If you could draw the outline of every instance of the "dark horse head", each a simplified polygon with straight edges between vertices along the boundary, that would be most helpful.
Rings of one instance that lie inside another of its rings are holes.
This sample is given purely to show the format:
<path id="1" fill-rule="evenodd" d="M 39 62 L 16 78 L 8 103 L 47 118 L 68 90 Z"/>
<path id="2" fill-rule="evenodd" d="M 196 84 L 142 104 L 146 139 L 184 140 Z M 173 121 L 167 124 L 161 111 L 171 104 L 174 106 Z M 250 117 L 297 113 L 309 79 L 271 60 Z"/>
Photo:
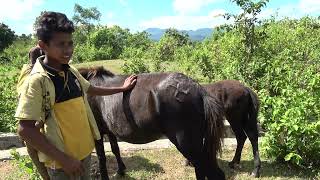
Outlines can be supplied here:
<path id="1" fill-rule="evenodd" d="M 108 134 L 111 146 L 115 147 L 116 137 L 131 143 L 147 143 L 156 140 L 164 135 L 170 140 L 185 157 L 194 164 L 197 179 L 225 179 L 224 173 L 218 166 L 216 157 L 217 153 L 221 148 L 221 140 L 223 132 L 223 113 L 221 104 L 219 100 L 208 95 L 206 91 L 197 83 L 190 78 L 180 73 L 152 73 L 150 74 L 139 74 L 137 80 L 136 86 L 130 91 L 107 96 L 93 97 L 89 97 L 89 102 L 95 116 L 101 134 Z M 81 74 L 89 80 L 92 85 L 113 87 L 122 85 L 127 76 L 115 75 L 108 71 L 100 67 L 101 68 L 80 69 Z M 96 142 L 96 147 L 99 158 L 100 168 L 102 176 L 107 176 L 102 140 Z"/>

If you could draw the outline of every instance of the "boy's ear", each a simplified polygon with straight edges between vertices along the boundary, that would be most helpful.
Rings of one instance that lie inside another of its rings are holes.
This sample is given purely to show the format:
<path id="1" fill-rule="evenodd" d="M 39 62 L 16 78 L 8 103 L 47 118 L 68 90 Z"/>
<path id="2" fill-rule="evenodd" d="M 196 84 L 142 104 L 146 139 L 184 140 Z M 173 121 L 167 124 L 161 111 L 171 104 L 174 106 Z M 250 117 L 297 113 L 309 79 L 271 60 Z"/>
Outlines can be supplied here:
<path id="1" fill-rule="evenodd" d="M 45 51 L 47 49 L 47 45 L 44 41 L 40 40 L 39 39 L 38 44 L 41 49 Z"/>

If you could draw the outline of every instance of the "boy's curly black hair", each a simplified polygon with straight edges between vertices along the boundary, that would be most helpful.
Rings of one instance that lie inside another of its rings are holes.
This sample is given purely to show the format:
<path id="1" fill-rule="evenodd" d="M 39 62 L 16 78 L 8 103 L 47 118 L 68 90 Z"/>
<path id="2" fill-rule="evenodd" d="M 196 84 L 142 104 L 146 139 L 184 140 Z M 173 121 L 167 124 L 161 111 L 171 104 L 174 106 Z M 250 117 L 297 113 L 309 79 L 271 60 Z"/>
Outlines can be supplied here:
<path id="1" fill-rule="evenodd" d="M 46 43 L 47 43 L 51 40 L 53 32 L 60 32 L 71 33 L 75 32 L 73 22 L 67 18 L 65 14 L 57 12 L 52 12 L 48 11 L 50 12 L 45 12 L 41 15 L 37 21 L 37 25 L 36 34 L 39 40 L 41 40 Z"/>

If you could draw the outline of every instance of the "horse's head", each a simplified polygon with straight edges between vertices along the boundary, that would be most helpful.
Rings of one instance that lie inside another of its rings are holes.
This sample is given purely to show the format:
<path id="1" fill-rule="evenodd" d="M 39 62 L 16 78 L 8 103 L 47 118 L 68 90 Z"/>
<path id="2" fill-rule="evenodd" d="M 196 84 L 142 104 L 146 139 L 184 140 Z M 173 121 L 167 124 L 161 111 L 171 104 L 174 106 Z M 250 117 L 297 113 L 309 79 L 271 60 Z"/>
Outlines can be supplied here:
<path id="1" fill-rule="evenodd" d="M 103 66 L 100 66 L 96 67 L 82 68 L 78 68 L 78 70 L 82 76 L 88 80 L 90 80 L 92 78 L 96 77 L 101 78 L 103 76 L 113 77 L 116 75 L 111 72 L 112 71 L 106 70 Z"/>

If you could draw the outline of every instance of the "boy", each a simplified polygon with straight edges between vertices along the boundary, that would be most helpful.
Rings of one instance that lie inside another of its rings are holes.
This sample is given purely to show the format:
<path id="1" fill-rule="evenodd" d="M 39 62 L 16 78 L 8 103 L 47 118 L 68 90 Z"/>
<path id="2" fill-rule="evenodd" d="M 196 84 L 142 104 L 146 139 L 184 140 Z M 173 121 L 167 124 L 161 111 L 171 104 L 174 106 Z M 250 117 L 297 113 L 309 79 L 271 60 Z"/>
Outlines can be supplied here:
<path id="1" fill-rule="evenodd" d="M 90 179 L 90 155 L 94 147 L 94 141 L 101 138 L 91 110 L 87 102 L 86 93 L 92 95 L 108 95 L 129 90 L 136 84 L 136 76 L 132 75 L 126 79 L 122 87 L 95 87 L 90 85 L 80 74 L 76 69 L 68 65 L 74 50 L 72 38 L 72 34 L 75 30 L 73 24 L 64 14 L 55 12 L 46 12 L 40 17 L 37 30 L 38 44 L 40 48 L 44 51 L 45 55 L 38 58 L 29 76 L 25 80 L 23 85 L 19 93 L 19 101 L 15 116 L 19 121 L 18 133 L 27 144 L 38 150 L 39 161 L 44 162 L 47 169 L 50 179 L 72 179 L 77 178 L 86 179 Z M 44 128 L 40 131 L 36 124 L 44 124 Z"/>

